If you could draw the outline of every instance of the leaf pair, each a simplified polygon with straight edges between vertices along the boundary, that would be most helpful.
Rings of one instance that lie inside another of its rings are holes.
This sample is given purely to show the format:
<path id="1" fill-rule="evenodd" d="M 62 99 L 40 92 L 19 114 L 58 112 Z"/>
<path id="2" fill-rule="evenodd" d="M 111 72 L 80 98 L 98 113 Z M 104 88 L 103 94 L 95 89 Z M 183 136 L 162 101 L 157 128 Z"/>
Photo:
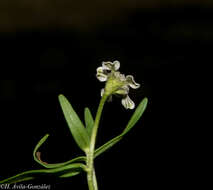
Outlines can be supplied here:
<path id="1" fill-rule="evenodd" d="M 110 140 L 106 143 L 95 150 L 94 154 L 95 158 L 113 146 L 120 141 L 123 137 L 125 135 L 134 127 L 137 122 L 141 117 L 145 110 L 148 102 L 148 98 L 144 98 L 138 106 L 130 119 L 127 125 L 121 134 L 117 136 Z M 34 151 L 33 156 L 34 154 L 34 158 L 38 163 L 47 168 L 59 167 L 73 163 L 81 161 L 86 161 L 86 157 L 84 156 L 77 157 L 73 159 L 63 163 L 53 164 L 48 164 L 39 160 L 37 155 L 36 154 L 37 152 L 39 147 L 45 142 L 49 135 L 45 135 L 39 142 L 35 148 Z M 94 120 L 90 111 L 89 108 L 85 108 L 84 117 L 85 117 L 86 131 L 85 128 L 80 129 L 83 131 L 84 134 L 86 132 L 90 139 L 92 129 L 94 124 Z M 66 104 L 68 101 L 69 100 L 66 100 Z M 63 99 L 66 99 L 64 96 Z M 74 127 L 73 125 L 71 128 Z M 70 106 L 72 105 L 70 104 L 69 104 Z M 79 117 L 78 120 L 80 120 Z M 75 133 L 77 130 L 75 131 L 74 129 Z M 59 95 L 62 96 L 64 95 Z M 76 135 L 79 136 L 81 135 Z"/>
<path id="2" fill-rule="evenodd" d="M 33 170 L 27 171 L 16 175 L 7 179 L 0 181 L 0 183 L 14 183 L 34 179 L 37 175 L 45 173 L 53 174 L 63 178 L 78 175 L 82 170 L 86 170 L 86 166 L 79 162 L 86 161 L 86 157 L 84 156 L 77 157 L 73 159 L 63 163 L 49 164 L 41 160 L 38 150 L 41 145 L 46 141 L 49 135 L 47 134 L 39 141 L 35 148 L 33 152 L 33 156 L 36 162 L 48 169 Z M 81 121 L 66 98 L 62 95 L 59 95 L 59 100 L 66 120 L 68 124 L 70 130 L 76 142 L 81 149 L 86 152 L 86 151 L 89 146 L 89 141 L 94 123 L 94 120 L 90 111 L 87 107 L 84 113 L 86 129 L 83 125 Z M 109 141 L 95 150 L 94 154 L 95 158 L 113 146 L 123 138 L 123 136 L 127 134 L 137 122 L 145 111 L 148 102 L 148 98 L 144 98 L 138 106 L 122 133 Z"/>
<path id="3" fill-rule="evenodd" d="M 86 128 L 84 127 L 79 118 L 73 109 L 71 105 L 67 99 L 62 95 L 59 95 L 59 100 L 63 111 L 67 122 L 71 132 L 76 142 L 79 146 L 84 152 L 89 145 L 89 141 L 94 123 L 94 120 L 89 109 L 90 108 L 86 108 L 84 113 Z M 144 98 L 138 106 L 129 121 L 127 125 L 121 134 L 107 142 L 96 150 L 95 151 L 95 157 L 96 157 L 110 148 L 122 139 L 122 137 L 128 133 L 141 117 L 145 110 L 148 102 L 148 98 Z"/>

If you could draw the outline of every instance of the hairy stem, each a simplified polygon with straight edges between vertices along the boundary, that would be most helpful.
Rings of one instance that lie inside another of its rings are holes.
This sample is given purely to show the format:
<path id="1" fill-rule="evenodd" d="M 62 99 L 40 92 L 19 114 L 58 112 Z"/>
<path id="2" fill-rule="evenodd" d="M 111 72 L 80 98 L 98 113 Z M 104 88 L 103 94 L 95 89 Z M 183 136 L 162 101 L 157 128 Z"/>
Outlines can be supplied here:
<path id="1" fill-rule="evenodd" d="M 87 179 L 89 190 L 98 190 L 98 187 L 95 173 L 94 164 L 94 154 L 96 139 L 97 134 L 100 120 L 103 108 L 106 100 L 108 96 L 104 94 L 102 97 L 97 111 L 95 120 L 92 132 L 90 141 L 90 145 L 89 150 L 87 154 L 87 165 L 88 169 L 87 174 Z"/>

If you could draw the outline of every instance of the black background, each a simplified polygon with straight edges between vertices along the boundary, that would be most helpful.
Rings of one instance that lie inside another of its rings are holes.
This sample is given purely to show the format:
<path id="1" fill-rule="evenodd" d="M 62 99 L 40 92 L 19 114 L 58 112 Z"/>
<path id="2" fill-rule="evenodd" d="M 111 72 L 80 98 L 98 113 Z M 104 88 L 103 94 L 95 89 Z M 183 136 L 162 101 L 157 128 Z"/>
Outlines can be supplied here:
<path id="1" fill-rule="evenodd" d="M 140 121 L 124 139 L 110 150 L 97 158 L 95 163 L 97 176 L 100 189 L 141 189 L 187 187 L 197 185 L 200 181 L 195 179 L 197 170 L 194 166 L 196 162 L 194 152 L 199 146 L 199 135 L 197 136 L 197 129 L 192 123 L 191 118 L 195 117 L 193 108 L 196 100 L 195 95 L 199 90 L 200 85 L 200 75 L 196 75 L 198 70 L 202 73 L 203 64 L 211 60 L 210 48 L 213 42 L 211 13 L 212 9 L 193 6 L 180 6 L 182 7 L 145 10 L 139 10 L 131 13 L 126 21 L 104 24 L 92 32 L 77 31 L 71 28 L 30 29 L 22 30 L 12 33 L 1 32 L 0 36 L 1 50 L 0 54 L 2 78 L 7 78 L 0 80 L 0 93 L 1 161 L 0 180 L 29 169 L 37 169 L 42 167 L 33 161 L 32 152 L 35 145 L 47 132 L 51 135 L 42 148 L 42 159 L 50 163 L 62 162 L 82 154 L 75 144 L 63 117 L 57 98 L 60 93 L 64 94 L 70 101 L 77 113 L 83 118 L 83 110 L 87 105 L 92 111 L 94 116 L 100 99 L 100 90 L 104 85 L 95 78 L 96 68 L 100 66 L 102 61 L 110 61 L 119 60 L 121 64 L 120 71 L 125 74 L 132 74 L 137 82 L 141 84 L 141 88 L 137 90 L 131 90 L 130 97 L 137 105 L 144 97 L 148 97 L 149 101 L 147 109 Z M 112 103 L 107 103 L 104 110 L 97 141 L 98 146 L 120 133 L 127 123 L 133 111 L 123 109 L 119 98 L 114 97 Z M 33 182 L 33 184 L 50 183 L 53 189 L 60 189 L 66 186 L 72 189 L 87 189 L 86 175 L 82 174 L 73 178 L 61 180 L 51 177 L 44 177 Z"/>

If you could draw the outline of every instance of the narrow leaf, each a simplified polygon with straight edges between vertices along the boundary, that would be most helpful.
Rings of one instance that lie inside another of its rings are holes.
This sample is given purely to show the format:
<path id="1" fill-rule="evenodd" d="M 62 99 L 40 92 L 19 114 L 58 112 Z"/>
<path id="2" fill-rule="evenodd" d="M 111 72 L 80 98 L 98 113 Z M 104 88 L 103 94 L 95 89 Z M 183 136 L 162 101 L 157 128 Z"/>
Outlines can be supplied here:
<path id="1" fill-rule="evenodd" d="M 118 142 L 122 139 L 122 135 L 120 135 L 112 139 L 100 147 L 95 150 L 94 154 L 95 156 L 94 155 L 95 158 L 104 152 L 109 149 Z"/>
<path id="2" fill-rule="evenodd" d="M 145 97 L 138 106 L 135 111 L 128 123 L 126 127 L 122 133 L 109 141 L 100 147 L 96 149 L 94 155 L 95 153 L 95 157 L 99 156 L 101 154 L 112 147 L 113 146 L 121 140 L 123 136 L 127 134 L 130 130 L 137 122 L 140 118 L 144 112 L 146 108 L 148 101 L 147 97 L 146 99 Z"/>
<path id="3" fill-rule="evenodd" d="M 25 181 L 33 180 L 35 178 L 33 177 L 26 177 L 26 178 L 14 181 L 16 182 L 14 183 L 17 183 Z"/>
<path id="4" fill-rule="evenodd" d="M 135 111 L 128 123 L 126 127 L 123 132 L 123 134 L 126 134 L 137 122 L 141 117 L 145 110 L 148 102 L 148 99 L 146 98 L 144 98 L 138 106 Z"/>
<path id="5" fill-rule="evenodd" d="M 61 176 L 66 173 L 72 173 L 76 174 L 76 172 L 81 172 L 79 171 L 85 170 L 86 165 L 79 163 L 74 163 L 76 164 L 72 164 L 57 168 L 51 169 L 45 169 L 35 170 L 31 170 L 24 172 L 21 173 L 14 176 L 1 181 L 0 180 L 0 184 L 5 184 L 5 183 L 9 184 L 13 183 L 20 182 L 28 180 L 31 180 L 38 176 L 42 174 L 52 174 Z"/>
<path id="6" fill-rule="evenodd" d="M 76 142 L 81 149 L 86 152 L 86 150 L 89 146 L 89 137 L 86 131 L 86 130 L 78 116 L 67 99 L 62 95 L 59 95 L 59 101 L 61 106 L 66 120 L 70 130 Z"/>
<path id="7" fill-rule="evenodd" d="M 61 163 L 50 164 L 45 162 L 41 160 L 40 155 L 42 153 L 38 152 L 38 150 L 42 144 L 46 141 L 49 136 L 49 134 L 46 134 L 38 143 L 35 148 L 33 152 L 33 156 L 35 161 L 46 168 L 54 168 L 64 166 L 75 162 L 86 161 L 86 157 L 84 156 L 77 157 L 71 160 Z"/>
<path id="8" fill-rule="evenodd" d="M 58 177 L 63 178 L 67 178 L 75 176 L 79 174 L 81 172 L 70 172 L 72 173 L 68 172 L 70 173 L 66 173 Z"/>
<path id="9" fill-rule="evenodd" d="M 85 108 L 84 112 L 85 122 L 87 132 L 89 136 L 90 139 L 92 131 L 94 124 L 94 120 L 90 111 L 89 108 Z"/>

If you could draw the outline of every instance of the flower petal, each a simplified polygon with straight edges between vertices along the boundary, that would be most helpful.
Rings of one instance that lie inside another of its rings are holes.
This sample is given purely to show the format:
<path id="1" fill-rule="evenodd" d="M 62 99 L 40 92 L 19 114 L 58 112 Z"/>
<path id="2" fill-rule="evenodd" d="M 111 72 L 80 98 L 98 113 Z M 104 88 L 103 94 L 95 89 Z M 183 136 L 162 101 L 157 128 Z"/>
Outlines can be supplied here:
<path id="1" fill-rule="evenodd" d="M 102 82 L 107 81 L 107 77 L 108 78 L 106 74 L 101 73 L 97 73 L 96 76 L 98 80 Z"/>
<path id="2" fill-rule="evenodd" d="M 104 88 L 102 88 L 101 91 L 101 96 L 103 96 L 104 92 Z"/>
<path id="3" fill-rule="evenodd" d="M 116 72 L 120 67 L 120 62 L 118 61 L 114 61 L 113 63 L 113 67 Z"/>
<path id="4" fill-rule="evenodd" d="M 104 75 L 104 71 L 103 67 L 99 67 L 96 69 L 97 73 L 103 73 Z"/>
<path id="5" fill-rule="evenodd" d="M 113 68 L 113 63 L 109 61 L 105 62 L 102 62 L 102 68 L 105 70 L 112 70 Z"/>
<path id="6" fill-rule="evenodd" d="M 126 78 L 126 80 L 128 84 L 131 88 L 136 89 L 140 87 L 140 84 L 139 84 L 134 81 L 134 77 L 131 75 L 127 75 Z"/>
<path id="7" fill-rule="evenodd" d="M 121 101 L 123 106 L 127 109 L 134 109 L 135 105 L 133 101 L 130 99 L 128 95 L 126 97 L 121 100 L 123 101 Z"/>
<path id="8" fill-rule="evenodd" d="M 95 70 L 97 71 L 96 77 L 102 82 L 106 81 L 107 79 L 107 74 L 106 69 L 105 71 L 103 67 L 99 67 Z"/>
<path id="9" fill-rule="evenodd" d="M 102 68 L 105 70 L 110 70 L 111 71 L 112 70 L 117 71 L 120 67 L 120 63 L 121 62 L 117 61 L 112 62 L 108 61 L 106 62 L 102 62 Z"/>

